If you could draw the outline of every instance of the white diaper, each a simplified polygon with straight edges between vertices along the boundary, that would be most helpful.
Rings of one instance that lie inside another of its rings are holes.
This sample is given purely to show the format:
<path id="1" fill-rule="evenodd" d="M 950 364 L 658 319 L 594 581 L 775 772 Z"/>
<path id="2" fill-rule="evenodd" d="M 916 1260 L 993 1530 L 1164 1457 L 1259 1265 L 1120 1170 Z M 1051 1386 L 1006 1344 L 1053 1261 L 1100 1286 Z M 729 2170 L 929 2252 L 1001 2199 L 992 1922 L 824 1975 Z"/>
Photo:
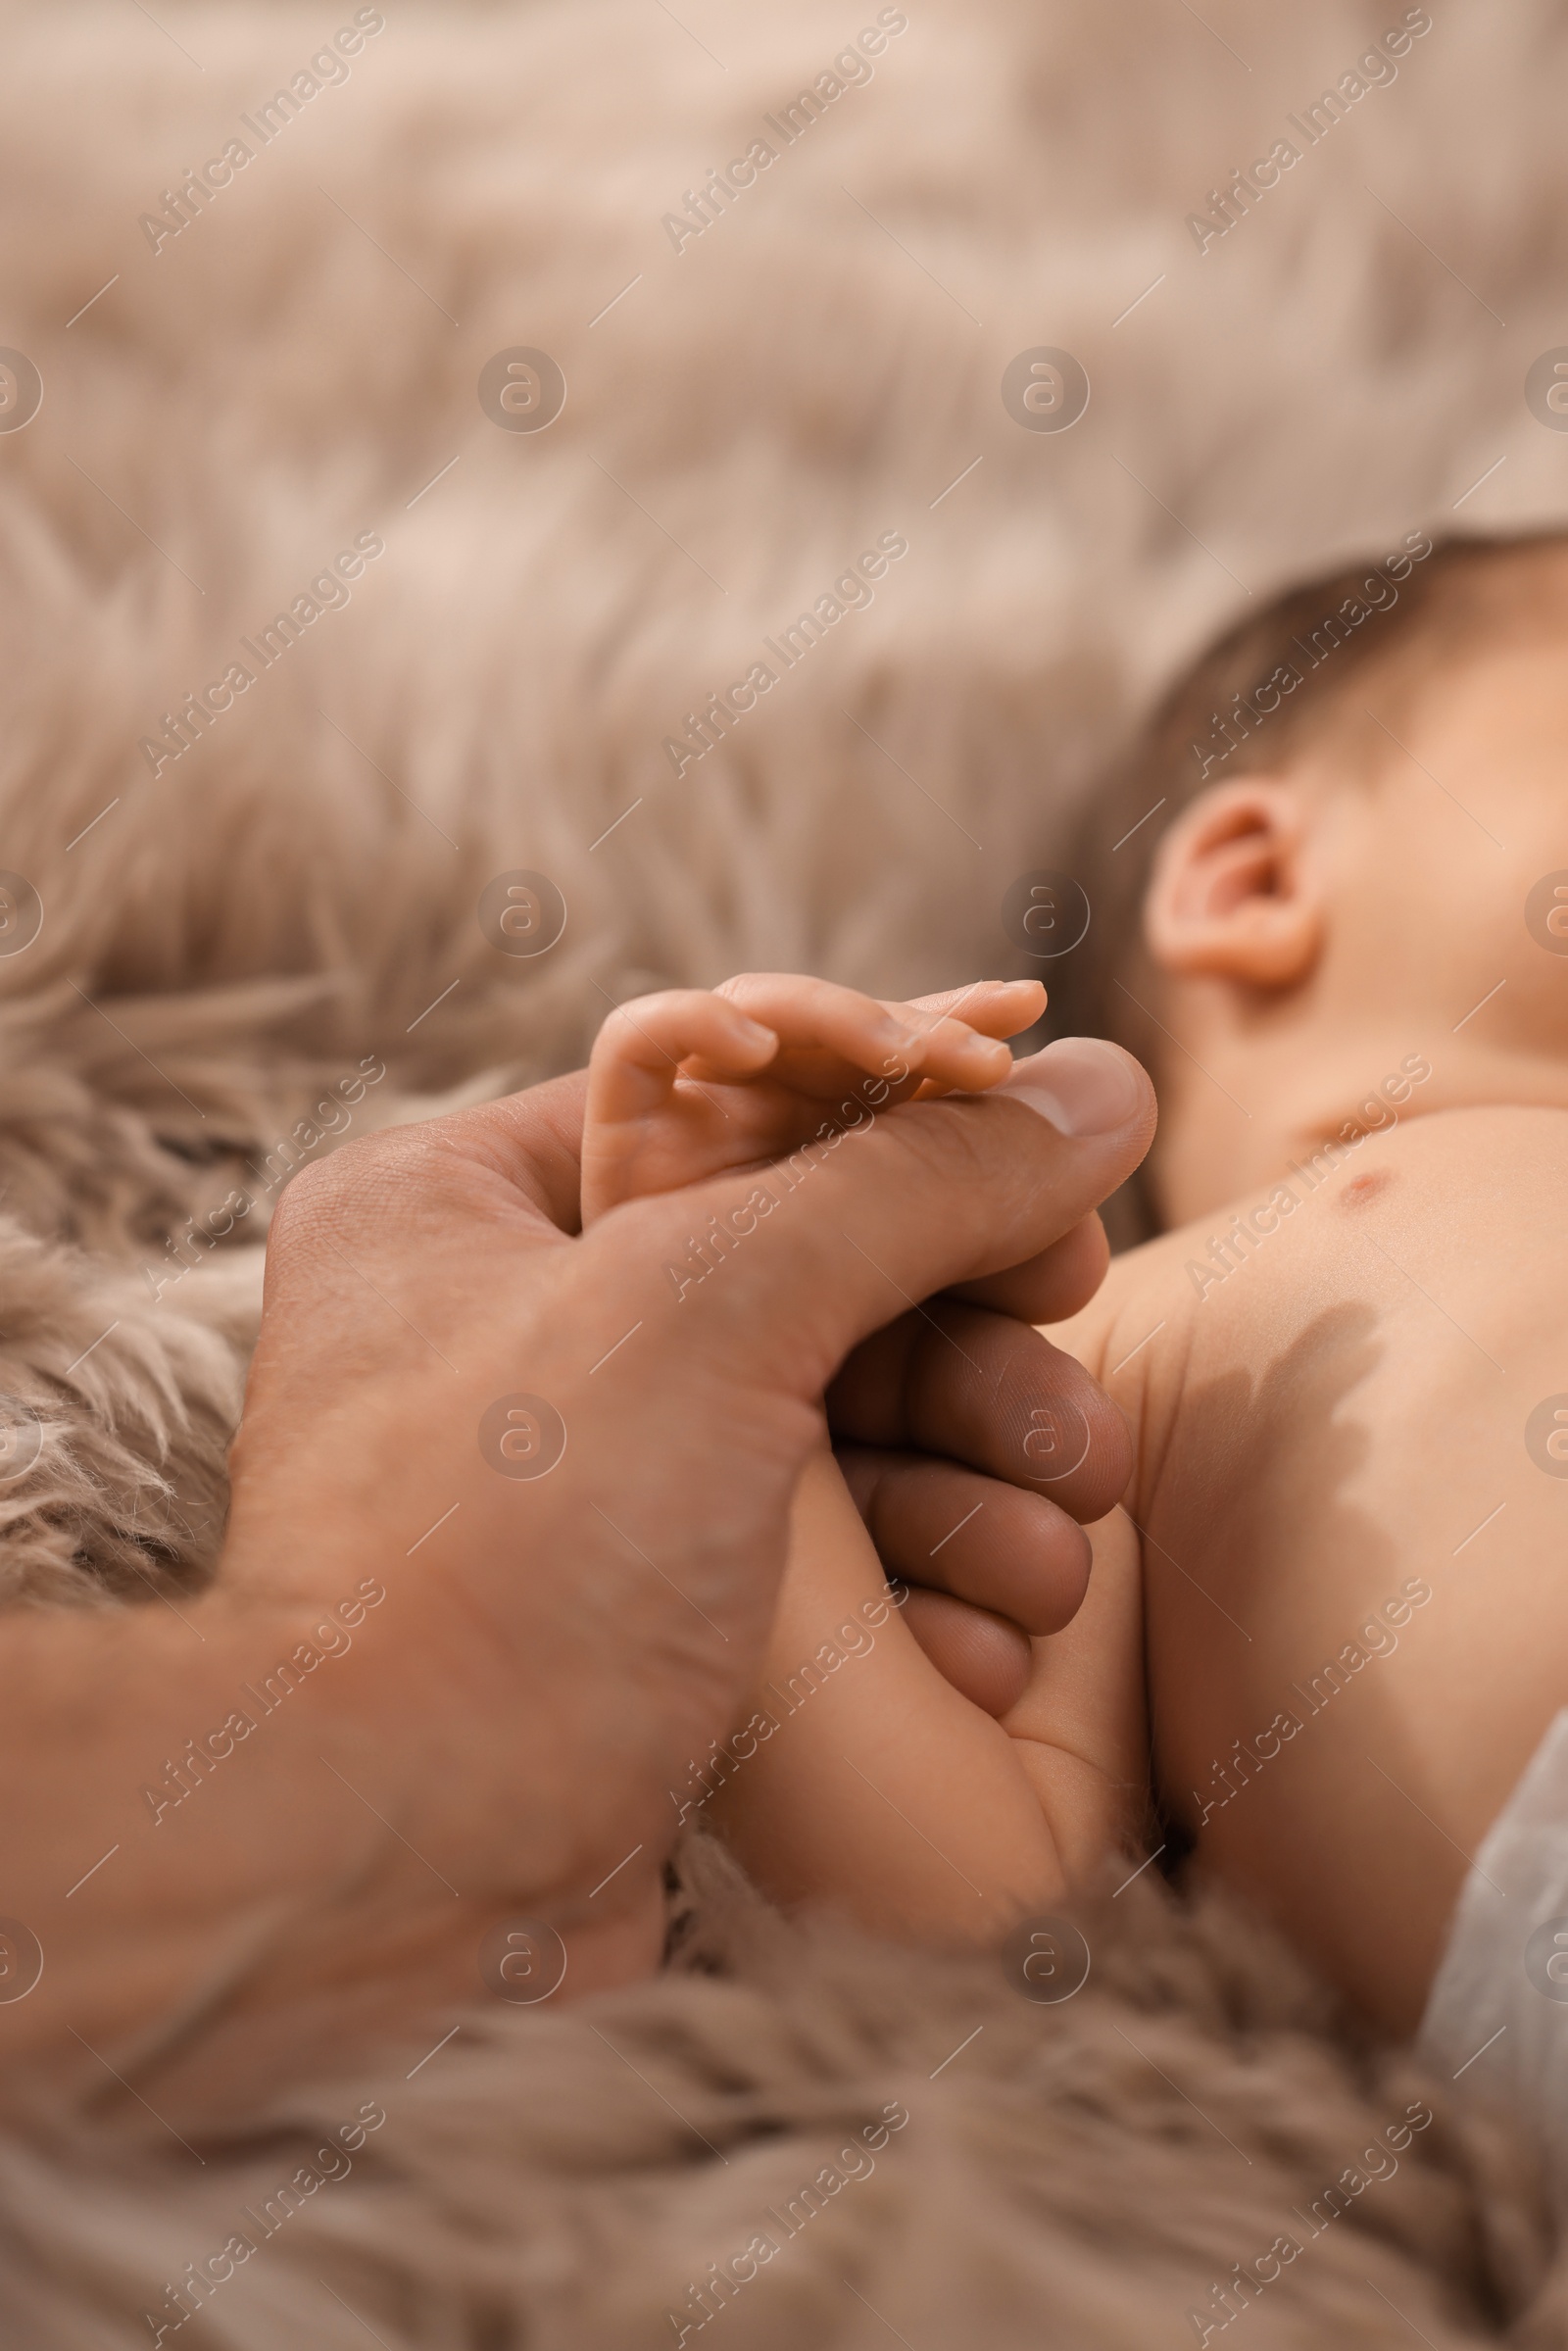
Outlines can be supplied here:
<path id="1" fill-rule="evenodd" d="M 1419 2034 L 1419 2052 L 1439 2075 L 1507 2105 L 1537 2142 L 1559 2214 L 1568 2220 L 1568 1714 L 1559 1711 L 1503 1812 L 1489 1833 L 1466 1880 Z"/>

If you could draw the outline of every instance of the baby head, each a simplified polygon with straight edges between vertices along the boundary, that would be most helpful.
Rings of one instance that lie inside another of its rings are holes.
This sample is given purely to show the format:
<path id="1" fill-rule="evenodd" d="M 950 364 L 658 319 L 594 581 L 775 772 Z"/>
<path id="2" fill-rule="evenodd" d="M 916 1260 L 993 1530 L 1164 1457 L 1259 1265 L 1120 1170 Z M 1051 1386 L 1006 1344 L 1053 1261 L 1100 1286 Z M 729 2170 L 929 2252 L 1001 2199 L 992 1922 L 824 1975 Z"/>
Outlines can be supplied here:
<path id="1" fill-rule="evenodd" d="M 1300 585 L 1242 620 L 1183 674 L 1087 809 L 1073 862 L 1095 911 L 1089 934 L 1052 984 L 1054 1022 L 1112 1035 L 1139 1054 L 1157 1078 L 1162 1121 L 1145 1180 L 1153 1222 L 1172 1226 L 1278 1178 L 1289 1158 L 1415 1112 L 1485 1103 L 1568 1103 L 1568 533 L 1440 542 L 1414 531 L 1387 556 Z"/>

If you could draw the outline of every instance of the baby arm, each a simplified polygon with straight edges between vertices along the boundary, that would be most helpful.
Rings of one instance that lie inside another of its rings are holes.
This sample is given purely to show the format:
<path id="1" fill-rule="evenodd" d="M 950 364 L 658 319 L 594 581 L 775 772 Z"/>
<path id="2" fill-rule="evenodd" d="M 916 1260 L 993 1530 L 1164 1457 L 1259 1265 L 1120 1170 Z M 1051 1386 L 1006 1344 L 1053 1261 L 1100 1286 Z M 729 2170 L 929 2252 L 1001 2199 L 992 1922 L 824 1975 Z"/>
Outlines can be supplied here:
<path id="1" fill-rule="evenodd" d="M 758 1880 L 779 1899 L 834 1902 L 873 1925 L 961 1938 L 990 1936 L 1092 1871 L 1125 1827 L 1128 1786 L 1143 1787 L 1142 1677 L 1136 1557 L 1124 1521 L 1102 1522 L 1092 1594 L 1071 1634 L 1030 1643 L 1016 1674 L 962 1670 L 961 1610 L 936 1591 L 890 1592 L 878 1555 L 826 1446 L 799 1487 L 790 1555 L 762 1681 L 751 1712 L 719 1756 L 695 1772 L 686 1801 L 706 1804 Z M 985 986 L 932 1007 L 882 1004 L 822 982 L 767 975 L 631 1004 L 608 1021 L 593 1053 L 583 1153 L 584 1224 L 624 1199 L 781 1156 L 816 1132 L 822 1113 L 863 1072 L 877 1105 L 926 1093 L 994 1085 L 1011 1065 L 1002 1039 L 1037 1017 L 1043 999 L 1036 983 Z M 985 1526 L 955 1528 L 943 1572 L 986 1540 Z"/>
<path id="2" fill-rule="evenodd" d="M 1021 1914 L 1046 1908 L 1092 1876 L 1140 1824 L 1147 1782 L 1137 1539 L 1118 1512 L 1092 1530 L 1095 1557 L 1088 1594 L 1067 1630 L 1033 1641 L 1024 1690 L 998 1721 L 940 1673 L 915 1636 L 830 1453 L 809 1464 L 797 1494 L 787 1573 L 746 1745 L 710 1808 L 747 1869 L 778 1900 L 827 1902 L 874 1928 L 955 1940 L 994 1939 Z"/>

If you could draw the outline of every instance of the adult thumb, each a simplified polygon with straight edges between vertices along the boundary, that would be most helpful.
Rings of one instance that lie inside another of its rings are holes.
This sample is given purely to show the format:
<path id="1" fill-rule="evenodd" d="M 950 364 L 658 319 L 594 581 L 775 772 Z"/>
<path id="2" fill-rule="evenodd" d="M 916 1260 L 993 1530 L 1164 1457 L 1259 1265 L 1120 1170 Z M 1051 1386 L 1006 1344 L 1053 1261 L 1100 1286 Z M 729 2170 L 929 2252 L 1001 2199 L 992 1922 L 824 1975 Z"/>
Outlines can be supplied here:
<path id="1" fill-rule="evenodd" d="M 650 1242 L 662 1251 L 665 1294 L 659 1317 L 668 1341 L 690 1343 L 745 1382 L 814 1400 L 855 1345 L 935 1292 L 1023 1263 L 1073 1228 L 1134 1170 L 1149 1148 L 1156 1121 L 1152 1085 L 1137 1060 L 1102 1039 L 1065 1039 L 1019 1062 L 1002 1086 L 984 1096 L 908 1102 L 869 1116 L 858 1102 L 855 1123 L 826 1119 L 812 1142 L 779 1162 L 618 1210 L 598 1229 L 608 1243 L 618 1224 L 640 1256 Z"/>

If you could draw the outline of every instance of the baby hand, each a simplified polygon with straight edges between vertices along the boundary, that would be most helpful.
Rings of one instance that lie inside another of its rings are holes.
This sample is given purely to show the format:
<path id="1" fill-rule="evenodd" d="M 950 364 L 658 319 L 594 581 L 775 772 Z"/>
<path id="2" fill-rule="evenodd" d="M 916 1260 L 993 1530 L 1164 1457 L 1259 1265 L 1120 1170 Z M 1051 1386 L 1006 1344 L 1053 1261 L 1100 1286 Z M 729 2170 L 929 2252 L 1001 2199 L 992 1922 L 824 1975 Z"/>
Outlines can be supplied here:
<path id="1" fill-rule="evenodd" d="M 582 1212 L 584 1227 L 621 1201 L 693 1184 L 714 1174 L 764 1164 L 801 1147 L 852 1087 L 874 1108 L 948 1091 L 979 1092 L 1002 1082 L 1012 1065 L 1004 1041 L 1039 1019 L 1046 997 L 1038 981 L 983 982 L 921 1005 L 882 1002 L 825 980 L 787 974 L 745 974 L 712 991 L 672 991 L 633 1001 L 606 1019 L 591 1055 L 582 1148 Z"/>

